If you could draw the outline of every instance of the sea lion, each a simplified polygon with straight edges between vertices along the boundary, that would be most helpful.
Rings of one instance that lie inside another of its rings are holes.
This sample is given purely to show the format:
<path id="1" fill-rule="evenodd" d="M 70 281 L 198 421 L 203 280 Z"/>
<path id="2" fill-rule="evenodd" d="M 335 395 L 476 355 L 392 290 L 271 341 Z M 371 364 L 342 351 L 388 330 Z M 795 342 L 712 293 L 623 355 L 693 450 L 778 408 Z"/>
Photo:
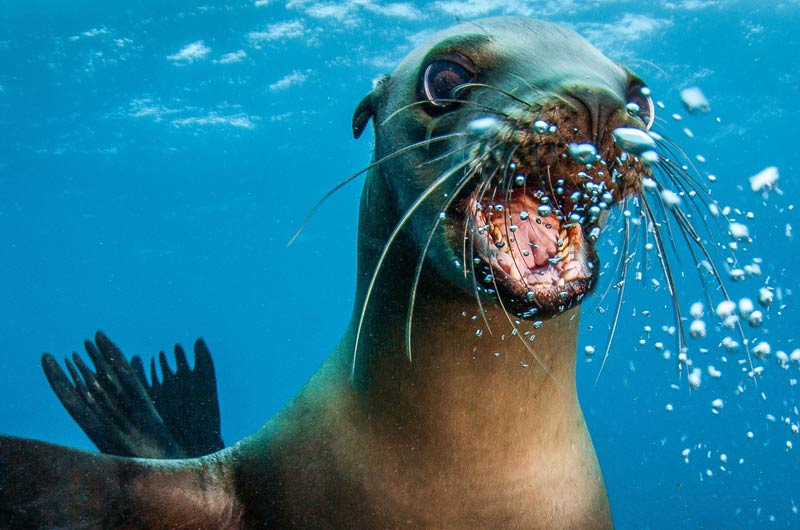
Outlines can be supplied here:
<path id="1" fill-rule="evenodd" d="M 173 460 L 125 458 L 93 454 L 28 440 L 0 437 L 0 524 L 3 528 L 368 529 L 404 528 L 607 529 L 613 525 L 601 470 L 576 396 L 575 370 L 580 301 L 593 287 L 598 272 L 594 243 L 609 207 L 641 193 L 643 179 L 650 177 L 647 129 L 654 115 L 649 93 L 637 76 L 606 58 L 576 33 L 559 25 L 523 18 L 494 18 L 459 25 L 431 38 L 405 58 L 392 74 L 381 79 L 357 107 L 352 124 L 357 138 L 372 119 L 376 142 L 360 205 L 357 296 L 351 322 L 339 345 L 297 396 L 259 431 L 231 447 L 200 457 Z M 111 366 L 118 350 L 98 339 Z"/>

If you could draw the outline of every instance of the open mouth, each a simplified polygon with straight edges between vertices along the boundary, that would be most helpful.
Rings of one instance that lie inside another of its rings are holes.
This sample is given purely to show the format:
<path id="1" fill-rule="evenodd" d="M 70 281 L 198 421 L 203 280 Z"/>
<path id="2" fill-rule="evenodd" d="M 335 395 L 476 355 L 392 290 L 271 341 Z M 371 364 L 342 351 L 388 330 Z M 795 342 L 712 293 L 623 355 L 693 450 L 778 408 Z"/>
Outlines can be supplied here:
<path id="1" fill-rule="evenodd" d="M 502 194 L 502 200 L 492 197 L 493 193 L 484 193 L 481 198 L 471 197 L 465 206 L 468 212 L 466 229 L 472 244 L 475 271 L 484 291 L 498 296 L 507 309 L 523 318 L 546 317 L 562 312 L 580 300 L 594 285 L 595 253 L 584 233 L 585 228 L 579 220 L 570 220 L 562 215 L 558 207 L 551 204 L 547 197 L 522 189 L 515 189 Z"/>

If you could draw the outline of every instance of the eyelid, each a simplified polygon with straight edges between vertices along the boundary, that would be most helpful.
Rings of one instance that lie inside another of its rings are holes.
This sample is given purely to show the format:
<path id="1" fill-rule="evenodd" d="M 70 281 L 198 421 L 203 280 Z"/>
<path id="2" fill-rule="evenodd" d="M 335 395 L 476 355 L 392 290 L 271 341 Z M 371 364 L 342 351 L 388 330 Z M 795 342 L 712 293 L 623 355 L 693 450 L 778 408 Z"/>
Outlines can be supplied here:
<path id="1" fill-rule="evenodd" d="M 449 54 L 445 57 L 439 55 L 429 60 L 424 68 L 420 79 L 422 96 L 426 99 L 430 106 L 429 111 L 436 109 L 436 112 L 442 111 L 454 105 L 452 93 L 453 88 L 473 81 L 475 77 L 474 69 L 464 65 L 467 61 L 459 54 Z M 439 82 L 447 83 L 453 81 L 451 85 L 442 87 Z M 440 76 L 446 76 L 451 74 L 456 79 L 449 79 Z M 451 92 L 445 95 L 441 88 L 447 89 Z"/>

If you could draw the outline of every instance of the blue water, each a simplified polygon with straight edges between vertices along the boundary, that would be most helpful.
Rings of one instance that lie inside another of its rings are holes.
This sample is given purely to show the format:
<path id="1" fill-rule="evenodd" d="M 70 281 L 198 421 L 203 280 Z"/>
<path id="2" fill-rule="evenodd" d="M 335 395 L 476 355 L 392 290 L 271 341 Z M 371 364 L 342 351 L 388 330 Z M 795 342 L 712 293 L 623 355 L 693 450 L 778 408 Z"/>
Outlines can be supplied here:
<path id="1" fill-rule="evenodd" d="M 762 6 L 750 2 L 680 1 L 657 6 L 630 2 L 593 2 L 591 8 L 565 2 L 466 1 L 408 4 L 287 2 L 168 2 L 105 3 L 0 0 L 0 338 L 0 431 L 90 449 L 91 444 L 62 409 L 40 372 L 39 353 L 69 354 L 97 329 L 103 329 L 129 353 L 147 354 L 204 336 L 216 359 L 225 439 L 229 444 L 253 431 L 293 396 L 338 340 L 348 319 L 353 298 L 358 182 L 332 197 L 292 247 L 285 244 L 314 203 L 330 186 L 369 163 L 370 131 L 359 142 L 351 139 L 350 114 L 375 77 L 387 71 L 425 35 L 463 18 L 506 13 L 530 14 L 573 26 L 610 56 L 638 71 L 664 106 L 656 129 L 679 143 L 691 158 L 701 153 L 700 176 L 717 175 L 711 190 L 720 203 L 754 214 L 747 222 L 753 239 L 739 253 L 744 264 L 763 257 L 762 274 L 731 286 L 733 297 L 757 297 L 758 288 L 769 284 L 783 295 L 767 311 L 763 329 L 746 333 L 773 346 L 757 388 L 741 369 L 742 354 L 725 354 L 709 316 L 710 337 L 690 344 L 704 375 L 701 387 L 690 393 L 685 378 L 654 344 L 659 340 L 674 353 L 676 341 L 660 328 L 671 324 L 668 294 L 655 261 L 645 282 L 629 281 L 614 350 L 597 384 L 595 380 L 615 305 L 614 289 L 598 310 L 597 297 L 585 303 L 583 344 L 595 345 L 597 353 L 579 362 L 580 393 L 607 482 L 616 524 L 621 529 L 678 529 L 799 528 L 800 437 L 789 426 L 798 424 L 797 363 L 785 371 L 776 364 L 774 351 L 800 348 L 794 337 L 800 318 L 795 297 L 800 290 L 797 238 L 786 227 L 800 228 L 796 200 L 800 177 L 798 163 L 800 4 L 790 1 Z M 675 264 L 683 312 L 703 296 L 690 258 Z M 711 101 L 712 113 L 690 117 L 681 106 L 679 89 L 698 85 Z M 747 178 L 770 165 L 779 168 L 781 191 L 764 196 L 750 191 Z M 724 372 L 717 381 L 705 373 L 707 364 Z M 712 414 L 711 400 L 720 398 L 726 406 Z M 661 277 L 661 288 L 640 286 Z"/>

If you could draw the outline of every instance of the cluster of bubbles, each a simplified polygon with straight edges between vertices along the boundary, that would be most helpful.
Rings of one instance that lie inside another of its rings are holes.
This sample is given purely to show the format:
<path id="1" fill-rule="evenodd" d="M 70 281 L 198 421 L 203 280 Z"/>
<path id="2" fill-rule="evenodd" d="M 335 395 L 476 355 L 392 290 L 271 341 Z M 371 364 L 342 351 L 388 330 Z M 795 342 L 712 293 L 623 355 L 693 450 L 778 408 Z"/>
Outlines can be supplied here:
<path id="1" fill-rule="evenodd" d="M 660 353 L 667 360 L 678 360 L 679 373 L 686 380 L 669 386 L 677 392 L 690 390 L 692 402 L 700 399 L 709 405 L 709 414 L 737 422 L 737 413 L 752 410 L 755 401 L 770 406 L 761 429 L 750 412 L 739 435 L 745 440 L 755 440 L 791 455 L 800 429 L 800 408 L 784 394 L 777 400 L 768 400 L 766 391 L 774 378 L 764 379 L 765 370 L 785 370 L 789 387 L 798 386 L 800 367 L 800 348 L 786 348 L 774 343 L 777 339 L 768 335 L 769 329 L 761 329 L 770 323 L 775 324 L 786 307 L 784 298 L 790 293 L 780 287 L 775 278 L 761 270 L 769 270 L 758 256 L 743 261 L 740 252 L 750 252 L 753 241 L 748 222 L 756 218 L 755 213 L 721 205 L 714 201 L 706 203 L 709 226 L 719 226 L 724 241 L 713 244 L 728 255 L 720 272 L 726 283 L 741 284 L 727 294 L 721 289 L 710 289 L 707 302 L 693 301 L 683 315 L 689 340 L 676 356 L 664 345 L 674 341 L 679 329 L 674 325 L 663 325 L 659 330 L 671 340 L 657 340 L 658 325 L 646 325 L 638 346 Z M 680 458 L 686 463 L 700 464 L 700 481 L 734 472 L 734 467 L 745 463 L 746 453 L 734 454 L 746 447 L 733 442 L 733 447 L 725 446 L 714 448 L 715 443 L 705 439 L 688 445 L 688 434 L 681 437 Z M 738 188 L 759 195 L 766 205 L 771 194 L 780 195 L 778 167 L 769 166 L 749 177 Z M 614 139 L 620 147 L 635 156 L 640 156 L 653 146 L 654 133 L 622 131 L 616 130 Z M 644 179 L 644 191 L 660 193 L 662 203 L 668 207 L 678 207 L 686 195 L 661 188 L 651 179 Z M 709 103 L 698 89 L 691 89 L 680 94 L 689 113 L 710 111 Z M 664 403 L 666 413 L 675 414 L 683 400 Z M 595 345 L 588 345 L 583 348 L 589 362 L 596 353 Z M 792 227 L 787 222 L 781 236 L 792 238 Z M 711 274 L 712 265 L 702 260 L 697 266 Z M 742 403 L 732 401 L 746 393 L 755 398 Z M 791 497 L 788 504 L 795 515 L 800 511 Z M 649 310 L 634 310 L 634 316 L 649 316 Z M 700 165 L 707 161 L 701 154 L 692 158 Z M 704 174 L 710 184 L 718 181 L 714 174 Z M 689 128 L 683 128 L 687 138 L 695 136 Z M 652 285 L 658 290 L 659 281 L 651 279 Z M 761 440 L 762 431 L 773 434 Z M 684 118 L 676 113 L 672 119 L 679 121 Z M 716 382 L 725 379 L 729 384 L 723 386 Z M 777 445 L 771 438 L 779 436 Z M 636 272 L 637 281 L 644 277 Z"/>

